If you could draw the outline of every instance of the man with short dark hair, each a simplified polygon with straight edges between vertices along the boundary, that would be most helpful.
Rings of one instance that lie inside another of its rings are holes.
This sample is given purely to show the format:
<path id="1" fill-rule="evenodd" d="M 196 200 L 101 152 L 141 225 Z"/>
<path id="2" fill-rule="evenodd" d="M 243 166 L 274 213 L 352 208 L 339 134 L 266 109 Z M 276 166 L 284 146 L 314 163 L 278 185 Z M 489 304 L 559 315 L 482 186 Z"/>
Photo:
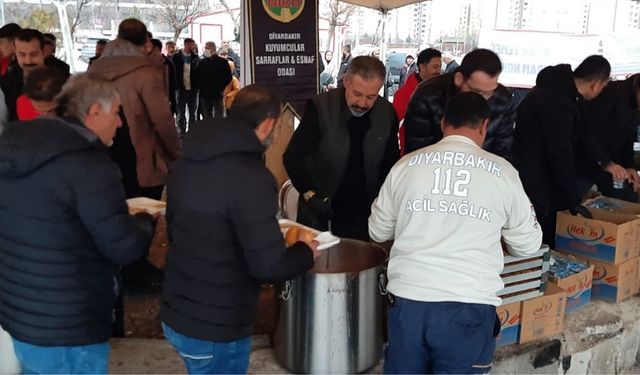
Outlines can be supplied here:
<path id="1" fill-rule="evenodd" d="M 173 55 L 172 60 L 176 68 L 177 96 L 178 127 L 181 137 L 185 135 L 188 129 L 187 124 L 187 115 L 188 117 L 188 127 L 192 126 L 197 120 L 198 98 L 197 68 L 200 60 L 196 52 L 196 44 L 194 40 L 190 38 L 185 38 L 183 49 Z"/>
<path id="2" fill-rule="evenodd" d="M 59 97 L 64 118 L 41 118 L 25 123 L 13 123 L 6 127 L 0 136 L 0 220 L 3 224 L 0 228 L 0 325 L 13 337 L 14 348 L 24 373 L 40 374 L 108 373 L 109 340 L 112 329 L 114 301 L 119 292 L 118 266 L 132 262 L 146 255 L 153 233 L 153 219 L 148 215 L 132 217 L 128 213 L 118 168 L 109 158 L 108 149 L 121 123 L 119 116 L 120 98 L 114 85 L 85 73 L 72 78 L 64 87 Z"/>
<path id="3" fill-rule="evenodd" d="M 59 59 L 55 55 L 55 46 L 56 40 L 54 36 L 52 40 L 50 37 L 45 36 L 44 41 L 44 46 L 43 51 L 45 59 L 44 61 L 46 66 L 52 67 L 59 70 L 63 73 L 68 77 L 70 74 L 70 66 L 65 62 Z M 53 36 L 53 34 L 47 34 L 45 35 Z"/>
<path id="4" fill-rule="evenodd" d="M 497 294 L 504 286 L 500 275 L 504 264 L 501 238 L 510 254 L 517 256 L 531 256 L 540 249 L 542 234 L 516 171 L 506 160 L 482 149 L 487 134 L 491 110 L 485 99 L 477 93 L 465 92 L 453 96 L 449 101 L 441 123 L 443 139 L 433 145 L 416 150 L 403 158 L 392 168 L 373 205 L 369 223 L 369 233 L 375 242 L 394 241 L 391 249 L 388 270 L 388 340 L 384 369 L 385 374 L 419 374 L 442 373 L 462 374 L 490 372 L 496 337 L 500 330 L 495 307 L 502 303 Z"/>
<path id="5" fill-rule="evenodd" d="M 300 194 L 297 220 L 301 223 L 322 230 L 328 230 L 331 222 L 331 231 L 338 236 L 364 240 L 368 240 L 367 220 L 372 202 L 377 195 L 380 187 L 389 170 L 399 157 L 397 138 L 397 120 L 392 105 L 378 94 L 385 80 L 386 72 L 382 61 L 370 56 L 360 56 L 353 59 L 344 78 L 344 87 L 320 94 L 309 100 L 303 117 L 289 144 L 284 156 L 284 164 L 294 186 Z"/>
<path id="6" fill-rule="evenodd" d="M 339 68 L 337 78 L 337 84 L 339 88 L 344 87 L 343 78 L 347 71 L 350 64 L 354 57 L 351 53 L 351 46 L 348 44 L 342 48 L 342 57 Z"/>
<path id="7" fill-rule="evenodd" d="M 168 41 L 165 43 L 166 55 L 167 57 L 172 58 L 176 51 L 176 43 L 173 41 Z"/>
<path id="8" fill-rule="evenodd" d="M 626 170 L 612 161 L 604 154 L 593 154 L 597 149 L 592 146 L 593 136 L 586 132 L 584 113 L 585 102 L 595 99 L 609 82 L 611 67 L 608 61 L 602 56 L 595 55 L 587 57 L 573 72 L 569 63 L 546 67 L 538 74 L 535 87 L 524 99 L 518 109 L 514 145 L 514 164 L 518 170 L 525 189 L 532 202 L 543 230 L 545 243 L 554 248 L 556 215 L 558 211 L 569 209 L 572 213 L 590 217 L 589 212 L 580 205 L 582 197 L 578 187 L 575 152 L 579 147 L 586 147 L 599 167 L 614 176 L 626 177 Z"/>
<path id="9" fill-rule="evenodd" d="M 127 197 L 145 196 L 154 199 L 160 199 L 167 177 L 169 164 L 178 158 L 180 146 L 165 90 L 162 70 L 152 64 L 144 49 L 147 36 L 146 25 L 137 19 L 125 19 L 119 26 L 117 39 L 108 43 L 102 57 L 94 62 L 89 68 L 89 72 L 99 75 L 113 82 L 118 87 L 122 100 L 122 109 L 123 125 L 116 138 L 112 152 L 115 160 L 121 168 Z"/>
<path id="10" fill-rule="evenodd" d="M 18 120 L 17 104 L 20 97 L 23 96 L 24 83 L 24 79 L 31 71 L 45 66 L 43 49 L 44 45 L 44 37 L 40 31 L 33 29 L 22 29 L 16 35 L 14 41 L 16 58 L 18 66 L 10 70 L 0 83 L 0 86 L 5 95 L 6 102 L 9 112 L 9 120 L 12 121 Z M 21 101 L 24 105 L 29 106 L 31 102 L 27 101 Z M 26 112 L 32 112 L 34 108 L 28 108 Z"/>
<path id="11" fill-rule="evenodd" d="M 150 41 L 154 48 L 156 54 L 162 56 L 164 66 L 165 70 L 165 86 L 167 89 L 168 94 L 171 105 L 171 110 L 174 115 L 177 113 L 176 93 L 176 70 L 175 66 L 172 61 L 169 57 L 162 54 L 162 42 L 157 39 L 152 39 Z"/>
<path id="12" fill-rule="evenodd" d="M 287 249 L 275 215 L 278 209 L 276 180 L 265 166 L 262 158 L 282 110 L 278 96 L 265 87 L 251 85 L 241 89 L 227 118 L 208 119 L 196 124 L 184 138 L 184 155 L 172 168 L 168 184 L 167 218 L 171 250 L 168 256 L 160 315 L 165 335 L 181 356 L 189 373 L 245 374 L 247 370 L 251 348 L 252 326 L 255 318 L 260 284 L 288 280 L 310 269 L 319 253 L 315 242 L 309 244 L 300 235 L 295 244 Z"/>
<path id="13" fill-rule="evenodd" d="M 415 63 L 415 59 L 413 55 L 407 55 L 405 59 L 405 63 L 403 67 L 401 69 L 399 80 L 399 86 L 401 86 L 405 84 L 409 76 L 417 72 L 418 70 L 417 64 Z"/>
<path id="14" fill-rule="evenodd" d="M 420 83 L 441 74 L 442 61 L 441 52 L 432 48 L 427 48 L 419 53 L 417 61 L 417 68 L 415 72 L 409 75 L 405 82 L 398 90 L 395 94 L 393 100 L 393 105 L 400 123 L 399 135 L 401 154 L 404 154 L 404 131 L 403 122 L 410 99 L 415 90 Z"/>
<path id="15" fill-rule="evenodd" d="M 52 67 L 43 67 L 33 71 L 26 77 L 24 87 L 24 96 L 19 98 L 17 107 L 18 113 L 18 117 L 23 121 L 33 120 L 41 116 L 53 117 L 57 115 L 58 103 L 56 97 L 61 91 L 68 77 L 60 70 Z M 30 106 L 21 105 L 20 100 L 29 100 Z M 22 113 L 26 108 L 34 108 L 34 112 Z"/>
<path id="16" fill-rule="evenodd" d="M 498 78 L 502 70 L 502 65 L 498 56 L 492 51 L 485 49 L 477 49 L 468 53 L 463 60 L 461 65 L 455 72 L 444 74 L 429 80 L 418 86 L 411 99 L 404 119 L 406 152 L 410 152 L 422 147 L 437 143 L 442 137 L 440 123 L 446 106 L 451 97 L 458 93 L 471 91 L 479 93 L 487 100 L 492 110 L 492 114 L 485 140 L 484 149 L 510 160 L 516 107 L 512 94 L 507 88 L 498 83 Z"/>
<path id="17" fill-rule="evenodd" d="M 101 57 L 108 42 L 106 39 L 100 39 L 96 42 L 95 51 L 95 55 L 89 59 L 88 65 L 91 65 L 96 60 Z"/>
<path id="18" fill-rule="evenodd" d="M 200 111 L 205 119 L 216 117 L 224 117 L 225 113 L 224 98 L 224 91 L 226 87 L 232 80 L 232 75 L 229 66 L 228 60 L 218 56 L 215 42 L 206 42 L 204 50 L 204 58 L 200 60 L 197 70 L 197 75 L 200 89 L 199 91 Z"/>
<path id="19" fill-rule="evenodd" d="M 56 49 L 56 45 L 57 39 L 54 34 L 50 33 L 43 33 L 43 35 L 45 39 L 45 45 L 43 50 L 45 55 L 45 59 L 51 55 L 55 55 Z M 52 42 L 50 44 L 46 41 L 47 39 Z"/>
<path id="20" fill-rule="evenodd" d="M 9 69 L 17 65 L 15 58 L 15 50 L 14 39 L 21 29 L 21 27 L 13 22 L 0 27 L 0 76 L 5 76 Z"/>
<path id="21" fill-rule="evenodd" d="M 633 144 L 637 142 L 638 130 L 640 123 L 640 72 L 629 77 L 625 80 L 613 81 L 608 84 L 597 98 L 587 103 L 587 118 L 591 133 L 595 135 L 596 145 L 611 161 L 625 168 L 627 175 L 624 179 L 620 178 L 623 182 L 622 186 L 614 186 L 614 179 L 612 174 L 601 169 L 595 160 L 587 154 L 583 147 L 578 156 L 578 176 L 583 180 L 587 181 L 589 186 L 595 183 L 603 195 L 638 203 L 638 192 L 640 192 L 640 177 L 636 168 Z"/>

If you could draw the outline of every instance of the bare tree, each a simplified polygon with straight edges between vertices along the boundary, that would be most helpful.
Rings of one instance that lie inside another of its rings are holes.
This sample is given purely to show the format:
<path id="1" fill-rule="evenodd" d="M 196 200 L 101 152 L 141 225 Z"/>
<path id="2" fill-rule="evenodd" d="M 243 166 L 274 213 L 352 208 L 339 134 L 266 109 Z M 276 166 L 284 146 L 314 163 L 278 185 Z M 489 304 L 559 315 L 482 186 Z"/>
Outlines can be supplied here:
<path id="1" fill-rule="evenodd" d="M 174 29 L 174 40 L 177 40 L 182 31 L 192 23 L 196 19 L 207 14 L 209 11 L 209 0 L 152 0 L 153 3 L 162 7 L 159 10 L 159 16 Z"/>
<path id="2" fill-rule="evenodd" d="M 329 50 L 331 46 L 331 42 L 335 35 L 335 31 L 337 27 L 347 25 L 349 19 L 354 13 L 357 6 L 355 5 L 345 3 L 339 0 L 328 0 L 324 5 L 322 15 L 329 20 L 329 29 L 326 47 L 325 50 Z"/>
<path id="3" fill-rule="evenodd" d="M 240 12 L 234 13 L 229 5 L 227 0 L 219 0 L 220 4 L 224 7 L 225 11 L 231 18 L 234 25 L 234 36 L 236 41 L 239 41 L 240 27 Z"/>
<path id="4" fill-rule="evenodd" d="M 70 32 L 72 39 L 76 29 L 81 20 L 83 8 L 93 0 L 77 0 L 73 15 L 69 17 L 70 28 Z"/>

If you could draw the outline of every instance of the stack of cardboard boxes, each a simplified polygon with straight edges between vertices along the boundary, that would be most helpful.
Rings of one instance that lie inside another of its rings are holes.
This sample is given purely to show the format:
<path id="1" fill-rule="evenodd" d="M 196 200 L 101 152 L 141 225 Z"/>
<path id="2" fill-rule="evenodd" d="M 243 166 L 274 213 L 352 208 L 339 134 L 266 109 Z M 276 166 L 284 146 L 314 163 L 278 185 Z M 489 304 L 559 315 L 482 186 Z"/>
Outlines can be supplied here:
<path id="1" fill-rule="evenodd" d="M 501 331 L 497 338 L 497 347 L 518 343 L 525 343 L 534 341 L 561 333 L 563 329 L 567 292 L 548 282 L 544 295 L 520 302 L 512 303 L 500 306 L 496 309 L 501 325 Z"/>
<path id="2" fill-rule="evenodd" d="M 625 300 L 640 292 L 640 205 L 609 198 L 597 198 L 606 203 L 603 208 L 589 208 L 594 219 L 573 216 L 568 212 L 558 212 L 556 231 L 556 247 L 559 256 L 572 258 L 591 264 L 588 269 L 562 279 L 550 278 L 543 296 L 524 301 L 501 306 L 497 309 L 502 328 L 497 342 L 498 346 L 534 341 L 561 333 L 563 329 L 564 315 L 587 305 L 592 297 L 613 303 Z"/>
<path id="3" fill-rule="evenodd" d="M 556 249 L 562 252 L 571 254 L 593 265 L 593 284 L 592 297 L 613 303 L 621 302 L 637 294 L 640 288 L 639 277 L 640 257 L 640 205 L 609 198 L 597 198 L 608 205 L 608 209 L 594 208 L 589 208 L 594 219 L 573 216 L 567 212 L 558 213 L 556 232 Z"/>

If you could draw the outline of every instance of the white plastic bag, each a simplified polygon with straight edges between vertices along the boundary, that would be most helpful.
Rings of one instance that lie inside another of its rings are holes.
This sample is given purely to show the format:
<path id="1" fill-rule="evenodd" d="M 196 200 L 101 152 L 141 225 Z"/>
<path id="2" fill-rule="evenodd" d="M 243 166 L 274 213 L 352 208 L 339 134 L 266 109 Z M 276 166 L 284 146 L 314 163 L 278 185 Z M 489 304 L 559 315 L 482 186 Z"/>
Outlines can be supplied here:
<path id="1" fill-rule="evenodd" d="M 20 374 L 21 372 L 20 364 L 15 354 L 14 350 L 13 341 L 10 335 L 0 327 L 0 374 Z"/>

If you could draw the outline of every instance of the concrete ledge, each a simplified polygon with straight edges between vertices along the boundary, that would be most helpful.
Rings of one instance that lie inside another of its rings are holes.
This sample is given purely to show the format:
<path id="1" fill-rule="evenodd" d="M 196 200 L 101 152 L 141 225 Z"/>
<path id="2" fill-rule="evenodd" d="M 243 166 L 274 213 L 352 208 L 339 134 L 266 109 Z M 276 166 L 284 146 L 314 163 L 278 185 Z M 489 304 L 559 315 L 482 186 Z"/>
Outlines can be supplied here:
<path id="1" fill-rule="evenodd" d="M 567 374 L 640 373 L 637 366 L 640 349 L 640 296 L 616 305 L 596 301 L 566 317 L 564 334 L 536 343 L 507 346 L 496 351 L 492 373 L 497 374 Z M 134 373 L 142 374 L 149 373 L 185 373 L 181 359 L 166 340 L 124 339 L 113 339 L 111 345 L 110 372 L 115 374 Z M 249 373 L 274 374 L 288 373 L 275 362 L 268 337 L 264 336 L 254 336 Z M 370 373 L 382 373 L 382 365 L 378 364 Z"/>
<path id="2" fill-rule="evenodd" d="M 640 296 L 618 304 L 610 304 L 600 301 L 593 301 L 589 305 L 566 316 L 564 333 L 543 342 L 519 346 L 515 345 L 497 349 L 492 373 L 499 374 L 525 373 L 530 374 L 578 374 L 627 373 L 637 365 L 640 348 Z"/>

